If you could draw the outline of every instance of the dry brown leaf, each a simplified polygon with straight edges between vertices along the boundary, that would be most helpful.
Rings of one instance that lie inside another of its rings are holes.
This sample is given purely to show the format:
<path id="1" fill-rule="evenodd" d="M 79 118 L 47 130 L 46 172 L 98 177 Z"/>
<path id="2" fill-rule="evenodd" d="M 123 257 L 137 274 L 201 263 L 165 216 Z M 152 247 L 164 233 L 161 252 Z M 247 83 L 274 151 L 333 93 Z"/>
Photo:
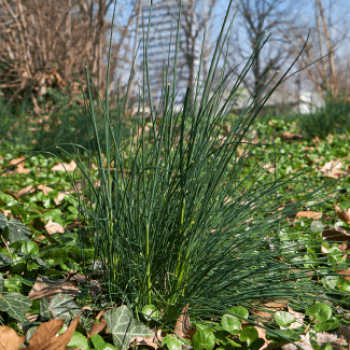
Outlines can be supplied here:
<path id="1" fill-rule="evenodd" d="M 62 193 L 60 192 L 57 197 L 57 198 L 54 199 L 55 202 L 58 207 L 62 202 L 63 200 L 67 195 L 68 194 L 70 193 L 68 192 Z"/>
<path id="2" fill-rule="evenodd" d="M 288 328 L 292 329 L 300 327 L 303 323 L 303 321 L 305 317 L 306 316 L 302 313 L 297 312 L 290 308 L 288 304 L 287 306 L 287 311 L 295 318 L 295 322 L 291 324 Z"/>
<path id="3" fill-rule="evenodd" d="M 302 139 L 302 136 L 297 134 L 294 134 L 288 131 L 285 131 L 281 136 L 281 140 L 290 141 L 298 141 Z"/>
<path id="4" fill-rule="evenodd" d="M 350 268 L 349 268 L 345 270 L 338 270 L 336 271 L 339 275 L 343 275 L 341 277 L 345 279 L 346 280 L 350 281 Z"/>
<path id="5" fill-rule="evenodd" d="M 62 281 L 50 281 L 50 283 L 40 282 L 35 282 L 28 296 L 30 299 L 35 300 L 46 298 L 50 301 L 53 296 L 60 293 L 70 295 L 76 297 L 80 292 L 79 288 L 77 287 L 77 283 L 74 281 L 64 280 Z"/>
<path id="6" fill-rule="evenodd" d="M 54 222 L 50 219 L 48 223 L 45 226 L 46 231 L 51 235 L 51 234 L 60 233 L 64 233 L 64 228 L 59 224 Z"/>
<path id="7" fill-rule="evenodd" d="M 337 214 L 340 219 L 348 224 L 350 224 L 350 208 L 347 208 L 346 211 L 344 211 L 337 205 L 339 204 L 333 203 L 335 211 L 336 209 Z"/>
<path id="8" fill-rule="evenodd" d="M 347 172 L 339 169 L 344 165 L 342 163 L 336 160 L 332 160 L 324 165 L 324 166 L 320 168 L 320 170 L 323 174 L 322 173 L 322 177 L 325 177 L 333 179 L 337 179 L 349 173 Z"/>
<path id="9" fill-rule="evenodd" d="M 260 317 L 266 319 L 264 320 L 270 319 L 272 318 L 274 313 L 278 311 L 286 309 L 287 303 L 288 305 L 288 300 L 281 299 L 277 299 L 275 300 L 262 303 L 260 302 L 254 305 L 258 306 L 255 309 L 253 304 L 252 306 L 253 306 L 252 310 L 252 314 Z"/>
<path id="10" fill-rule="evenodd" d="M 28 185 L 30 186 L 27 186 L 19 191 L 16 195 L 17 198 L 23 197 L 24 196 L 31 192 L 34 188 L 32 185 Z"/>
<path id="11" fill-rule="evenodd" d="M 14 172 L 17 173 L 26 174 L 30 172 L 30 170 L 25 168 L 25 164 L 24 160 L 27 158 L 24 156 L 22 156 L 22 157 L 14 159 L 12 159 L 9 163 L 10 166 L 14 166 L 15 164 L 15 168 Z"/>
<path id="12" fill-rule="evenodd" d="M 36 189 L 42 191 L 46 196 L 49 192 L 54 191 L 54 189 L 44 184 L 44 185 L 42 184 L 38 186 L 37 185 Z"/>
<path id="13" fill-rule="evenodd" d="M 347 233 L 347 231 L 341 227 L 337 226 L 333 228 L 332 228 L 329 226 L 325 226 L 323 231 L 322 233 L 322 237 L 326 239 L 328 241 L 336 241 L 345 242 L 350 241 L 350 233 Z"/>
<path id="14" fill-rule="evenodd" d="M 30 346 L 23 349 L 26 350 L 66 350 L 66 347 L 70 341 L 79 321 L 79 318 L 83 310 L 83 308 L 76 317 L 75 320 L 71 323 L 66 332 L 56 337 L 57 331 L 54 336 L 52 335 L 57 328 L 59 326 L 55 324 L 55 328 L 50 330 L 50 337 L 48 336 L 45 328 L 42 328 L 39 332 L 40 326 L 35 332 L 30 340 Z M 32 346 L 32 339 L 36 334 L 36 338 L 34 338 L 35 343 Z M 61 320 L 53 320 L 56 321 L 63 321 Z M 52 322 L 51 320 L 47 323 Z M 63 326 L 64 319 L 62 324 Z M 40 346 L 37 345 L 40 344 Z"/>
<path id="15" fill-rule="evenodd" d="M 182 311 L 181 315 L 178 318 L 175 325 L 174 331 L 177 336 L 184 339 L 191 340 L 196 330 L 191 327 L 191 326 L 189 314 L 188 315 L 189 304 L 187 304 Z"/>
<path id="16" fill-rule="evenodd" d="M 295 218 L 305 218 L 309 219 L 311 218 L 315 220 L 318 220 L 322 218 L 322 213 L 310 211 L 301 211 L 297 213 L 296 214 Z"/>
<path id="17" fill-rule="evenodd" d="M 100 322 L 94 323 L 93 324 L 90 330 L 88 336 L 87 334 L 87 338 L 90 338 L 91 336 L 99 333 L 105 329 L 107 324 L 105 320 L 103 318 Z"/>
<path id="18" fill-rule="evenodd" d="M 58 332 L 62 327 L 65 321 L 64 319 L 60 319 L 56 320 L 52 320 L 47 322 L 42 323 L 31 337 L 29 341 L 30 346 L 24 349 L 37 349 L 35 350 L 43 349 L 46 344 L 51 338 L 56 337 L 56 336 Z"/>
<path id="19" fill-rule="evenodd" d="M 70 160 L 72 161 L 68 164 L 63 163 L 63 164 L 60 163 L 54 166 L 51 170 L 56 171 L 61 171 L 65 172 L 66 170 L 69 171 L 74 171 L 77 166 L 74 160 Z"/>
<path id="20" fill-rule="evenodd" d="M 295 344 L 299 345 L 303 350 L 314 350 L 314 349 L 311 345 L 309 337 L 309 333 L 305 334 L 307 335 L 302 335 L 300 336 L 301 340 L 300 341 L 296 341 Z M 283 345 L 281 348 L 284 350 L 293 350 L 296 348 L 294 344 L 290 343 L 289 344 Z"/>
<path id="21" fill-rule="evenodd" d="M 21 336 L 18 336 L 15 330 L 9 327 L 5 326 L 0 326 L 0 350 L 18 350 L 19 346 L 24 343 L 25 339 L 26 339 L 25 335 Z"/>

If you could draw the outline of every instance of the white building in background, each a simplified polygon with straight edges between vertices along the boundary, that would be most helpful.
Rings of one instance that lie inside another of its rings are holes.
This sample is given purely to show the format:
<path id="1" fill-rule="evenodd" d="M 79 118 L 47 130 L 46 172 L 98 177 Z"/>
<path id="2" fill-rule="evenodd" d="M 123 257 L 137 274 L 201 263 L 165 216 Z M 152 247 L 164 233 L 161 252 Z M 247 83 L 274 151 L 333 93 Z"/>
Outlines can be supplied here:
<path id="1" fill-rule="evenodd" d="M 150 81 L 151 90 L 154 103 L 156 107 L 160 101 L 162 90 L 162 86 L 165 86 L 165 70 L 169 60 L 169 71 L 168 80 L 172 87 L 175 56 L 175 48 L 179 11 L 179 0 L 153 0 L 148 48 L 148 54 Z M 181 107 L 181 103 L 186 93 L 186 89 L 190 82 L 190 67 L 186 54 L 188 53 L 192 59 L 193 70 L 195 79 L 198 72 L 200 60 L 200 46 L 198 42 L 196 45 L 189 45 L 188 38 L 185 33 L 184 28 L 184 18 L 183 15 L 180 24 L 179 40 L 182 48 L 178 50 L 178 58 L 176 82 L 176 93 L 175 106 L 178 111 Z M 140 25 L 138 32 L 138 39 L 146 38 L 150 12 L 151 8 L 150 0 L 143 0 L 141 12 Z M 137 71 L 138 81 L 142 84 L 143 51 L 144 43 L 142 39 L 136 60 L 139 63 Z M 191 27 L 193 35 L 198 28 L 195 15 L 194 14 Z M 148 91 L 145 100 L 148 101 Z M 189 49 L 193 52 L 185 51 Z"/>

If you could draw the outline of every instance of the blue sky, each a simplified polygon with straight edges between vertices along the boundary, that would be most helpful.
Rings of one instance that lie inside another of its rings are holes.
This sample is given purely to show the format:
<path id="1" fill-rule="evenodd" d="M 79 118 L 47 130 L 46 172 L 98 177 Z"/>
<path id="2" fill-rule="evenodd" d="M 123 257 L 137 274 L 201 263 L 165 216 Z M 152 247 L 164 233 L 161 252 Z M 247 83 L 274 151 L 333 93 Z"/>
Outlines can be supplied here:
<path id="1" fill-rule="evenodd" d="M 350 33 L 349 24 L 350 26 L 350 0 L 322 0 L 327 19 L 328 19 L 331 12 L 334 25 L 330 30 L 331 32 L 331 37 L 334 37 L 338 32 L 343 30 L 345 25 L 347 25 Z M 308 27 L 315 27 L 315 17 L 314 8 L 315 0 L 299 0 L 299 4 L 295 8 L 294 12 L 297 16 L 296 18 L 298 23 L 305 27 L 305 39 L 308 32 Z M 211 37 L 211 41 L 214 45 L 218 35 L 230 0 L 218 0 L 214 12 L 214 16 L 213 29 Z M 244 29 L 240 26 L 241 18 L 237 17 L 234 23 L 233 28 L 234 33 L 238 33 L 239 39 L 243 46 L 244 51 L 248 54 L 252 51 L 248 43 L 247 34 Z M 128 0 L 119 0 L 117 5 L 124 8 L 121 19 L 119 16 L 118 22 L 122 23 L 126 21 L 131 10 L 130 1 Z M 350 53 L 348 40 L 342 46 L 338 46 L 336 56 L 349 57 Z M 150 0 L 143 0 L 143 3 L 145 3 Z M 240 0 L 236 0 L 237 4 Z"/>

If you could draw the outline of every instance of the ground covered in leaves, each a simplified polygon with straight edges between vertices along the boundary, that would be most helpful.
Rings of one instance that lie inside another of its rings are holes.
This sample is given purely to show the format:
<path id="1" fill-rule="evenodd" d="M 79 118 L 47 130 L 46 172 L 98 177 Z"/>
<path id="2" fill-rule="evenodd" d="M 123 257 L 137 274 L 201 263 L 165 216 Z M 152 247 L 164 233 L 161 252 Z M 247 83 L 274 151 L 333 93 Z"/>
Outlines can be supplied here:
<path id="1" fill-rule="evenodd" d="M 79 230 L 79 213 L 76 200 L 77 196 L 83 196 L 83 184 L 75 174 L 76 163 L 67 159 L 67 163 L 61 165 L 54 156 L 38 155 L 26 160 L 24 156 L 12 150 L 3 143 L 0 149 L 0 171 L 12 166 L 10 171 L 3 174 L 0 180 L 0 322 L 0 350 L 16 350 L 20 348 L 35 350 L 92 349 L 98 350 L 135 348 L 154 349 L 165 348 L 173 350 L 188 349 L 200 350 L 225 349 L 295 349 L 295 344 L 286 343 L 284 337 L 289 337 L 303 349 L 339 349 L 348 347 L 350 312 L 339 305 L 337 314 L 326 302 L 313 305 L 303 314 L 295 310 L 284 300 L 265 300 L 263 309 L 251 305 L 250 309 L 238 306 L 227 311 L 220 320 L 215 319 L 191 322 L 185 307 L 173 330 L 156 323 L 160 316 L 157 311 L 147 307 L 142 310 L 143 316 L 141 321 L 135 319 L 127 306 L 115 304 L 103 296 L 106 292 L 93 256 L 93 247 L 86 249 L 84 259 L 81 254 L 80 244 L 84 244 L 84 237 Z M 267 177 L 273 171 L 280 177 L 291 176 L 304 168 L 311 167 L 311 171 L 299 180 L 304 186 L 311 178 L 318 183 L 345 176 L 340 182 L 327 188 L 330 193 L 338 190 L 339 194 L 334 202 L 318 204 L 311 201 L 293 216 L 288 218 L 288 229 L 281 230 L 282 239 L 293 236 L 306 242 L 319 242 L 320 259 L 326 260 L 340 276 L 322 281 L 330 287 L 348 294 L 350 290 L 350 269 L 337 270 L 337 264 L 347 264 L 350 238 L 350 205 L 349 182 L 350 165 L 349 158 L 350 140 L 348 135 L 328 135 L 324 140 L 317 137 L 309 140 L 305 138 L 297 123 L 271 118 L 268 123 L 257 122 L 251 136 L 258 142 L 264 134 L 265 143 L 253 151 L 254 158 L 264 160 L 266 152 L 277 155 L 278 162 L 272 157 L 270 163 L 263 162 Z M 234 314 L 247 319 L 252 315 L 259 315 L 275 326 L 275 332 L 267 331 L 256 324 L 238 319 Z M 304 256 L 305 264 L 310 268 L 308 261 L 314 261 L 314 250 L 307 249 Z M 294 183 L 288 190 L 296 191 L 299 183 Z M 249 159 L 242 174 L 249 169 Z M 67 172 L 73 177 L 73 185 L 69 180 Z M 96 266 L 85 271 L 82 266 Z M 330 245 L 328 241 L 339 241 Z M 286 202 L 281 207 L 291 204 Z"/>

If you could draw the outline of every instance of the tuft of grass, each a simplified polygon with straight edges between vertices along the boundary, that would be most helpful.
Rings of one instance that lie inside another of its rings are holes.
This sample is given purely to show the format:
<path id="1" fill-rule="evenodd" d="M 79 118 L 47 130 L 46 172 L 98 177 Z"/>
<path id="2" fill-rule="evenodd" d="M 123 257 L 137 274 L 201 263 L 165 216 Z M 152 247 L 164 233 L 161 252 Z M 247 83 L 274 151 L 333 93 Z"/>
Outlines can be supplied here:
<path id="1" fill-rule="evenodd" d="M 309 183 L 299 184 L 297 191 L 290 193 L 286 189 L 295 183 L 307 170 L 291 176 L 278 176 L 276 172 L 261 180 L 266 171 L 257 160 L 253 165 L 255 151 L 262 147 L 262 142 L 254 143 L 248 133 L 258 113 L 274 91 L 283 81 L 292 67 L 282 76 L 258 106 L 254 107 L 254 100 L 247 104 L 235 121 L 228 122 L 229 114 L 237 95 L 240 84 L 249 71 L 256 56 L 268 39 L 261 39 L 223 106 L 219 105 L 231 73 L 225 74 L 225 58 L 219 85 L 214 87 L 213 82 L 223 48 L 227 44 L 234 17 L 229 21 L 233 0 L 231 0 L 219 36 L 202 96 L 197 89 L 188 87 L 181 112 L 174 114 L 176 80 L 169 81 L 170 64 L 166 68 L 162 102 L 156 113 L 162 117 L 156 121 L 150 86 L 147 48 L 150 26 L 144 34 L 145 46 L 143 54 L 145 59 L 143 89 L 140 94 L 136 126 L 127 129 L 125 107 L 110 114 L 108 81 L 105 101 L 99 98 L 104 126 L 100 127 L 92 97 L 91 77 L 86 69 L 89 96 L 84 96 L 88 119 L 87 124 L 92 127 L 93 144 L 83 144 L 79 142 L 61 143 L 55 146 L 65 155 L 75 160 L 83 183 L 83 196 L 77 195 L 80 218 L 83 224 L 79 231 L 83 260 L 86 253 L 87 241 L 93 244 L 95 265 L 84 265 L 85 273 L 102 271 L 103 284 L 110 302 L 127 305 L 139 320 L 143 309 L 151 306 L 162 313 L 161 321 L 168 325 L 174 321 L 188 303 L 190 313 L 197 318 L 212 318 L 237 305 L 250 308 L 251 304 L 270 298 L 278 299 L 283 298 L 304 311 L 316 300 L 336 300 L 342 293 L 333 291 L 330 295 L 319 279 L 334 274 L 314 256 L 316 269 L 310 260 L 303 260 L 303 241 L 287 244 L 288 236 L 284 233 L 289 224 L 284 220 L 310 199 L 317 203 L 333 198 L 324 190 L 326 185 L 313 186 Z M 180 8 L 176 40 L 176 51 L 173 76 L 176 77 L 181 13 Z M 297 195 L 301 199 L 279 211 L 280 204 Z M 150 123 L 145 112 L 146 99 L 151 103 Z M 223 136 L 220 126 L 227 123 L 229 127 Z M 247 175 L 242 175 L 248 161 L 250 169 Z M 90 172 L 92 163 L 98 167 L 94 174 Z M 238 153 L 238 146 L 244 149 L 243 155 Z M 310 272 L 317 277 L 310 280 Z M 41 153 L 53 153 L 46 150 Z"/>
<path id="2" fill-rule="evenodd" d="M 312 139 L 317 136 L 321 139 L 325 139 L 330 133 L 343 134 L 349 131 L 350 125 L 350 101 L 344 96 L 340 96 L 338 97 L 332 96 L 330 92 L 327 92 L 325 100 L 325 105 L 319 109 L 314 113 L 304 115 L 300 115 L 297 119 L 300 126 L 306 139 Z"/>

